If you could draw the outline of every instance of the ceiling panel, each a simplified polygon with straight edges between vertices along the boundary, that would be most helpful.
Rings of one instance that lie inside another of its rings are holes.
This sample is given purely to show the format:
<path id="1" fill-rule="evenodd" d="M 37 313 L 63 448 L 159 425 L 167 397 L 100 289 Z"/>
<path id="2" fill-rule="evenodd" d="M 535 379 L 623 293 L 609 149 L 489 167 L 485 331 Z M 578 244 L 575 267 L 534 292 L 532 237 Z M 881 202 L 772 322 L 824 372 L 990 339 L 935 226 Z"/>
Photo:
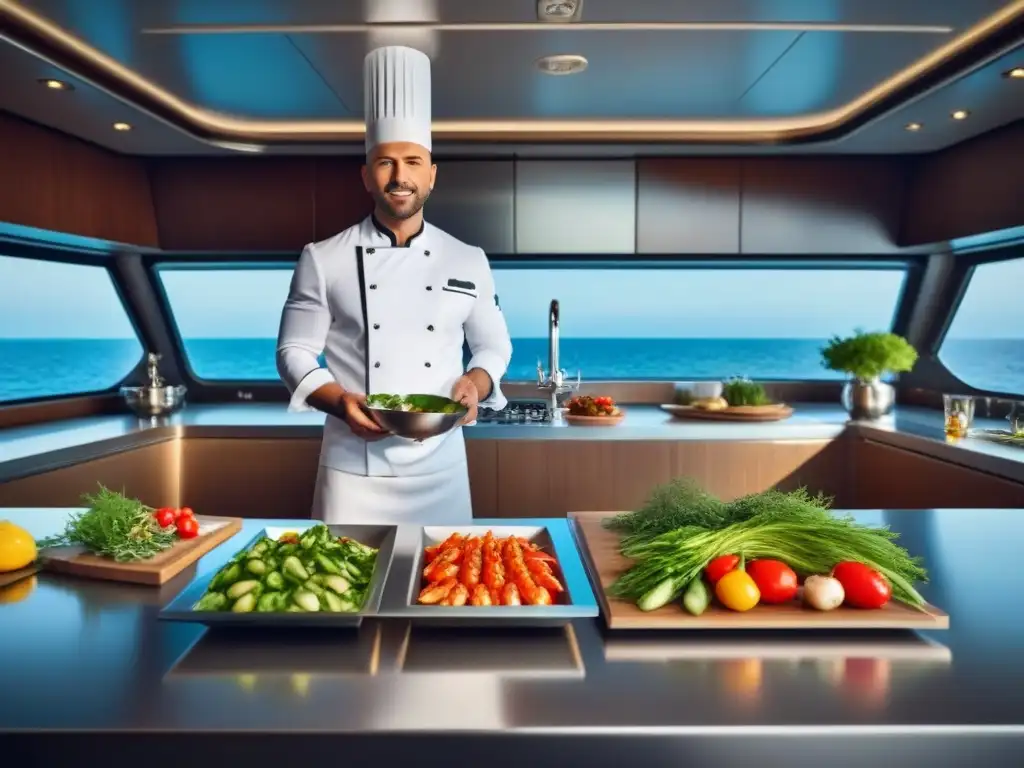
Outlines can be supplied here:
<path id="1" fill-rule="evenodd" d="M 823 111 L 838 108 L 854 100 L 863 93 L 924 56 L 937 46 L 948 41 L 948 37 L 865 33 L 805 32 L 743 97 L 743 115 L 771 117 Z"/>
<path id="2" fill-rule="evenodd" d="M 380 20 L 434 21 L 438 23 L 513 23 L 536 21 L 536 0 L 326 0 L 21 0 L 23 5 L 36 9 L 71 29 L 103 24 L 120 24 L 131 18 L 139 28 L 183 24 L 341 24 Z M 902 24 L 967 26 L 1004 5 L 1001 0 L 583 0 L 583 22 L 843 22 L 853 24 Z"/>
<path id="3" fill-rule="evenodd" d="M 549 118 L 656 118 L 736 115 L 740 97 L 790 46 L 800 33 L 780 32 L 665 32 L 661 33 L 623 32 L 558 33 L 546 37 L 488 31 L 473 35 L 439 33 L 432 64 L 434 119 L 513 118 L 526 117 Z M 362 111 L 362 59 L 370 47 L 361 36 L 291 36 L 344 101 Z M 582 54 L 590 63 L 583 73 L 569 77 L 555 77 L 538 72 L 533 63 L 542 56 L 563 53 Z"/>

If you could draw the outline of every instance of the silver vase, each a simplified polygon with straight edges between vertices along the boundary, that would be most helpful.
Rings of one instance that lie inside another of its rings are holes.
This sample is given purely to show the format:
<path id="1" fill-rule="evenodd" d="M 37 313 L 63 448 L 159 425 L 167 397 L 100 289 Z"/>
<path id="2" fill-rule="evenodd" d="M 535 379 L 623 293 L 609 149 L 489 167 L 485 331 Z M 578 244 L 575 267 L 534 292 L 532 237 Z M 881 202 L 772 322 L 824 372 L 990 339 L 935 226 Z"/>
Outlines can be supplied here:
<path id="1" fill-rule="evenodd" d="M 895 389 L 889 384 L 876 379 L 865 381 L 858 379 L 854 379 L 847 382 L 843 388 L 841 401 L 843 406 L 853 420 L 877 420 L 891 413 L 895 403 Z"/>

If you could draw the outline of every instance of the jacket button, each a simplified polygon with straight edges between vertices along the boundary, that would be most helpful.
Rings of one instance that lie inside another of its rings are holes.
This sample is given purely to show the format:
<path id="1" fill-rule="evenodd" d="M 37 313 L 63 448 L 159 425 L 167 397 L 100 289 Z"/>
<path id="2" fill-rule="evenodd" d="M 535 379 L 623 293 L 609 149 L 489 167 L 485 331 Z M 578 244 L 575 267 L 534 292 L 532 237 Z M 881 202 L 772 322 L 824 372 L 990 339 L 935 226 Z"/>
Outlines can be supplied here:
<path id="1" fill-rule="evenodd" d="M 374 254 L 375 252 L 375 248 L 374 248 L 370 247 L 372 248 L 367 248 L 366 253 L 369 254 Z"/>
<path id="2" fill-rule="evenodd" d="M 380 366 L 380 362 L 378 361 L 379 362 L 375 362 L 374 365 L 375 368 L 379 368 Z"/>
<path id="3" fill-rule="evenodd" d="M 380 328 L 380 325 L 376 323 L 374 324 L 373 325 L 373 329 L 375 329 L 375 330 Z"/>
<path id="4" fill-rule="evenodd" d="M 376 284 L 372 284 L 368 287 L 372 290 L 376 290 L 377 286 Z"/>
<path id="5" fill-rule="evenodd" d="M 425 365 L 425 367 L 431 367 L 431 363 L 430 362 L 426 362 Z"/>
<path id="6" fill-rule="evenodd" d="M 425 250 L 424 252 L 425 256 L 429 257 L 431 254 L 432 253 L 428 250 Z"/>
<path id="7" fill-rule="evenodd" d="M 428 291 L 432 291 L 432 286 L 426 286 L 426 290 Z"/>
<path id="8" fill-rule="evenodd" d="M 434 326 L 432 325 L 428 325 L 427 328 L 428 331 L 434 331 Z"/>

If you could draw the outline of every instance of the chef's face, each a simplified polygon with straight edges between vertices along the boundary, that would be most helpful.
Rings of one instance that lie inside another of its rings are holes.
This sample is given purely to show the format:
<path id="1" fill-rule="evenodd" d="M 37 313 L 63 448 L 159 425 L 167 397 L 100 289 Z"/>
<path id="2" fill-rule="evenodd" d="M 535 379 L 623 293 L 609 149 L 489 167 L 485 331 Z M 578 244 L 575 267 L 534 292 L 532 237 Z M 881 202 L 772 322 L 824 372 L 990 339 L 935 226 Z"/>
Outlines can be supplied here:
<path id="1" fill-rule="evenodd" d="M 408 219 L 419 212 L 428 198 L 434 185 L 436 168 L 427 149 L 415 143 L 401 142 L 379 144 L 367 157 L 367 163 L 362 169 L 364 184 L 380 209 L 396 220 Z"/>

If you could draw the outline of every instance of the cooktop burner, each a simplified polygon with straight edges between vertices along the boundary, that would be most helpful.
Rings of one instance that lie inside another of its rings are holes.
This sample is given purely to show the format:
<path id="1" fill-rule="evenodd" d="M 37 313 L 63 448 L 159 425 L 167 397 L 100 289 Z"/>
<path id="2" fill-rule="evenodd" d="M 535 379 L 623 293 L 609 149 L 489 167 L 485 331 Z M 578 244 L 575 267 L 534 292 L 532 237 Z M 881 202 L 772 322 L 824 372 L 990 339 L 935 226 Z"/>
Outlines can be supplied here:
<path id="1" fill-rule="evenodd" d="M 546 423 L 552 421 L 552 415 L 547 403 L 542 400 L 519 400 L 511 401 L 503 410 L 495 411 L 488 409 L 480 409 L 478 415 L 478 423 L 506 423 L 510 424 L 521 423 L 525 424 L 534 423 Z"/>

